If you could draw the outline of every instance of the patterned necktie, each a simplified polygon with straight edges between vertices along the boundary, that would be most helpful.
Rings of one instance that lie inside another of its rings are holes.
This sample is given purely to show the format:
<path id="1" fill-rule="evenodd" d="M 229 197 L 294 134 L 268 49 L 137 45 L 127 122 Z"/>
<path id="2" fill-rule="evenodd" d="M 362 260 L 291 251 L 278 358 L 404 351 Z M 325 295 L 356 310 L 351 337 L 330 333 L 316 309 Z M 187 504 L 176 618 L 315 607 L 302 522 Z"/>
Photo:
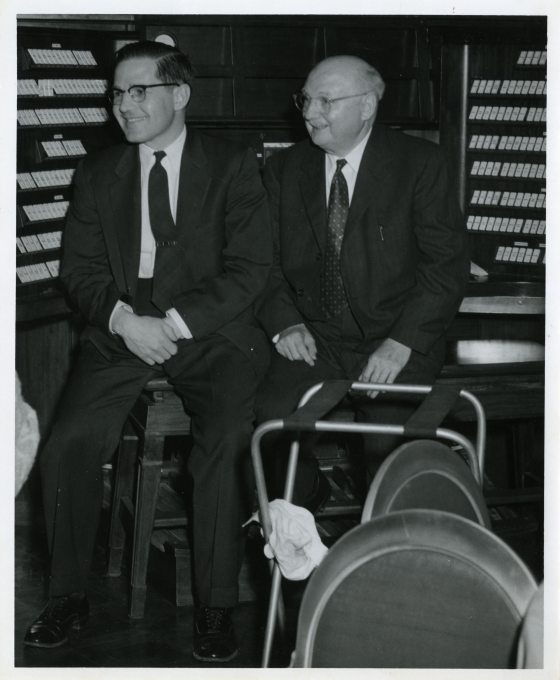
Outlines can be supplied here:
<path id="1" fill-rule="evenodd" d="M 171 298 L 172 294 L 177 292 L 182 280 L 181 266 L 182 262 L 182 252 L 177 245 L 177 230 L 172 215 L 169 198 L 169 189 L 167 172 L 161 163 L 162 159 L 166 155 L 164 151 L 155 151 L 154 155 L 156 160 L 150 171 L 148 183 L 148 197 L 150 224 L 156 243 L 156 253 L 154 269 L 152 299 L 155 305 L 164 313 L 172 306 Z"/>
<path id="2" fill-rule="evenodd" d="M 332 316 L 339 314 L 347 305 L 345 291 L 340 270 L 340 254 L 344 231 L 349 209 L 348 185 L 341 169 L 347 164 L 345 159 L 339 159 L 337 163 L 337 167 L 332 180 L 328 206 L 327 243 L 322 272 L 321 293 L 321 303 L 323 310 L 327 315 Z"/>

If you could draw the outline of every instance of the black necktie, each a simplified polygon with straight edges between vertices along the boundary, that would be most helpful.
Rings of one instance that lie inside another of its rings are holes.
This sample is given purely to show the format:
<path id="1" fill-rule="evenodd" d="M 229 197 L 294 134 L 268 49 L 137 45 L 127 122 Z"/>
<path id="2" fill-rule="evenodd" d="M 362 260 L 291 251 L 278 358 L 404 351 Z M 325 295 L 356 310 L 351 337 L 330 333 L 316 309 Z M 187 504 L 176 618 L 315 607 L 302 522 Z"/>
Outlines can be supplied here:
<path id="1" fill-rule="evenodd" d="M 172 300 L 173 294 L 179 292 L 183 278 L 182 267 L 183 263 L 183 251 L 177 244 L 177 230 L 172 215 L 169 198 L 169 189 L 167 172 L 161 163 L 162 159 L 166 155 L 164 151 L 155 151 L 154 155 L 156 160 L 150 171 L 148 185 L 148 197 L 150 224 L 156 243 L 156 252 L 153 279 L 152 301 L 164 313 L 173 305 Z"/>
<path id="2" fill-rule="evenodd" d="M 154 154 L 156 160 L 150 171 L 149 177 L 148 188 L 149 218 L 152 230 L 157 246 L 161 242 L 173 241 L 175 236 L 175 226 L 170 207 L 168 178 L 167 173 L 161 162 L 166 155 L 164 151 L 155 151 Z"/>
<path id="3" fill-rule="evenodd" d="M 340 271 L 340 253 L 349 207 L 348 186 L 342 170 L 347 161 L 341 158 L 337 163 L 337 167 L 332 180 L 329 198 L 328 209 L 327 242 L 322 274 L 321 297 L 321 303 L 325 313 L 333 316 L 341 312 L 347 306 L 345 290 Z"/>

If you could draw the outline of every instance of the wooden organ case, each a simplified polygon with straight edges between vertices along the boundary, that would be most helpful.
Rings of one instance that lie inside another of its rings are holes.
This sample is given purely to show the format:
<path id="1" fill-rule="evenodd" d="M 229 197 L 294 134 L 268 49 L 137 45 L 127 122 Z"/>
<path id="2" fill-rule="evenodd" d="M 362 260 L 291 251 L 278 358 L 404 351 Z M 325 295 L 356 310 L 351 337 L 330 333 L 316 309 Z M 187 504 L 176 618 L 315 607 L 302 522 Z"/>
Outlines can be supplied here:
<path id="1" fill-rule="evenodd" d="M 504 497 L 501 490 L 492 487 L 492 480 L 509 489 L 508 497 L 519 503 L 518 512 L 522 517 L 531 503 L 541 503 L 544 480 L 544 399 L 546 224 L 546 18 L 496 21 L 489 17 L 475 24 L 442 29 L 442 69 L 446 76 L 442 85 L 441 142 L 457 162 L 458 187 L 469 235 L 471 254 L 471 280 L 464 301 L 449 334 L 448 353 L 443 379 L 460 380 L 482 398 L 489 422 L 489 483 L 486 496 L 496 504 L 496 512 Z M 493 453 L 493 445 L 503 450 Z"/>

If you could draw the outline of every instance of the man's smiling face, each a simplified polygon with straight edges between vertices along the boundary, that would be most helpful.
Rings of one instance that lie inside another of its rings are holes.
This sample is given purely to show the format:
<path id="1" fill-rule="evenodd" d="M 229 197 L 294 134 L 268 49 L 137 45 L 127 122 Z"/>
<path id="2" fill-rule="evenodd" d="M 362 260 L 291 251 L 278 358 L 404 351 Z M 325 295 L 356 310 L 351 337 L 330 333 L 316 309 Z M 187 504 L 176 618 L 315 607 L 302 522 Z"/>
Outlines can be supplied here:
<path id="1" fill-rule="evenodd" d="M 372 121 L 372 113 L 370 107 L 365 106 L 366 96 L 353 96 L 368 89 L 357 75 L 356 68 L 343 59 L 332 58 L 323 62 L 310 72 L 302 91 L 310 98 L 310 102 L 303 112 L 305 124 L 312 141 L 326 152 L 341 157 L 354 148 L 370 129 Z M 332 99 L 352 95 L 350 97 L 332 103 L 329 112 L 323 109 L 316 98 L 321 97 Z"/>
<path id="2" fill-rule="evenodd" d="M 144 143 L 155 149 L 165 148 L 179 135 L 184 124 L 183 106 L 178 100 L 176 86 L 159 87 L 147 89 L 144 101 L 138 103 L 134 102 L 127 91 L 132 85 L 151 85 L 163 82 L 157 75 L 156 63 L 153 59 L 145 57 L 126 60 L 118 64 L 115 71 L 113 87 L 124 92 L 121 102 L 113 104 L 113 112 L 128 141 L 134 143 Z"/>

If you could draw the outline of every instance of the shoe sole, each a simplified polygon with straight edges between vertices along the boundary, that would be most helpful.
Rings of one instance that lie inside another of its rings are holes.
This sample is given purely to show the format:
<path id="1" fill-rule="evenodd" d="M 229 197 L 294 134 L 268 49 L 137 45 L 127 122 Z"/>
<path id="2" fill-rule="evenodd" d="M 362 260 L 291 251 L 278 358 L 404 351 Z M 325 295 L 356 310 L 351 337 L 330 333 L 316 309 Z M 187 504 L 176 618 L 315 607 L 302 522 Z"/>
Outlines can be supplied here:
<path id="1" fill-rule="evenodd" d="M 68 642 L 70 636 L 66 636 L 64 639 L 59 641 L 55 643 L 41 643 L 28 641 L 24 640 L 23 643 L 26 646 L 45 649 L 53 649 L 62 646 Z M 70 630 L 75 631 L 79 631 L 83 625 L 89 620 L 89 615 L 81 618 L 77 617 L 72 623 Z"/>
<path id="2" fill-rule="evenodd" d="M 232 660 L 238 656 L 239 650 L 236 650 L 235 652 L 227 657 L 218 658 L 214 658 L 204 657 L 200 655 L 193 651 L 193 657 L 197 660 L 202 662 L 211 663 L 224 663 L 228 662 Z"/>
<path id="3" fill-rule="evenodd" d="M 46 649 L 53 649 L 62 646 L 68 642 L 69 638 L 67 637 L 62 640 L 58 642 L 50 644 L 24 641 L 23 644 L 30 647 Z"/>

